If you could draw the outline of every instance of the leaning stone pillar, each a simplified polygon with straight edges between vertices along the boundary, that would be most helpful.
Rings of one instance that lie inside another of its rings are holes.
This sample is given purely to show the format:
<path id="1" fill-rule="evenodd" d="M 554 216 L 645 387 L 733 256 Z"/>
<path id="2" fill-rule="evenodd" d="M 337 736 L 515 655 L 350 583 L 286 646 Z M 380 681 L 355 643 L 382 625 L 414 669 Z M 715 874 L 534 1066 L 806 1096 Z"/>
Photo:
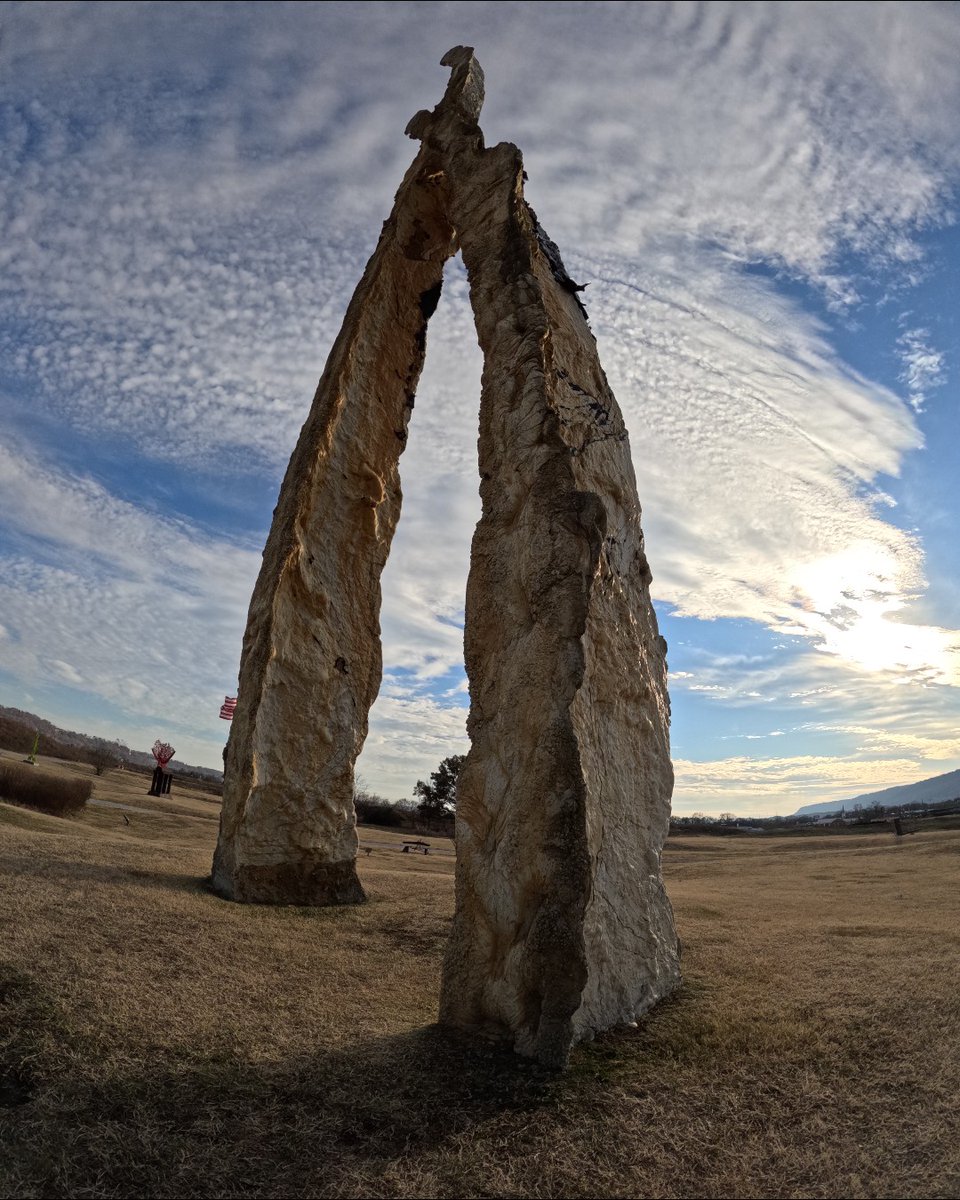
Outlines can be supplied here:
<path id="1" fill-rule="evenodd" d="M 419 135 L 445 147 L 451 218 L 460 240 L 484 362 L 479 437 L 482 516 L 474 537 L 466 602 L 465 655 L 470 687 L 469 751 L 458 786 L 456 912 L 445 960 L 440 1009 L 441 1022 L 506 1038 L 522 1053 L 561 1066 L 575 1041 L 635 1019 L 679 984 L 678 941 L 661 877 L 660 854 L 668 825 L 672 787 L 665 649 L 652 608 L 635 478 L 623 418 L 599 362 L 596 343 L 557 250 L 524 200 L 521 152 L 507 143 L 485 150 L 478 130 L 461 123 L 457 130 L 423 118 Z"/>
<path id="2" fill-rule="evenodd" d="M 401 492 L 398 467 L 424 357 L 426 324 L 438 301 L 444 261 L 457 247 L 445 214 L 444 183 L 430 149 L 422 147 L 398 191 L 394 209 L 348 309 L 285 476 L 250 607 L 242 652 L 238 698 L 225 760 L 223 809 L 212 877 L 214 890 L 237 901 L 314 905 L 362 902 L 364 895 L 355 870 L 357 846 L 353 800 L 354 764 L 367 734 L 368 712 L 381 683 L 380 580 L 400 510 Z"/>

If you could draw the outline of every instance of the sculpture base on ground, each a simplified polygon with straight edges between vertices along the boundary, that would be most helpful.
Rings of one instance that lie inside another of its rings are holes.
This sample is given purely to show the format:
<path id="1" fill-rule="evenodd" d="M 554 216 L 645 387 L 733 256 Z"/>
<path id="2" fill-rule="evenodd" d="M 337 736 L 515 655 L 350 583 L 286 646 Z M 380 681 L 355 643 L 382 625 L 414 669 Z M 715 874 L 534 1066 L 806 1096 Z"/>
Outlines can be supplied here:
<path id="1" fill-rule="evenodd" d="M 366 897 L 357 875 L 355 860 L 336 863 L 253 865 L 247 864 L 228 873 L 220 869 L 215 861 L 210 883 L 212 890 L 223 898 L 244 903 L 321 907 L 365 903 Z"/>

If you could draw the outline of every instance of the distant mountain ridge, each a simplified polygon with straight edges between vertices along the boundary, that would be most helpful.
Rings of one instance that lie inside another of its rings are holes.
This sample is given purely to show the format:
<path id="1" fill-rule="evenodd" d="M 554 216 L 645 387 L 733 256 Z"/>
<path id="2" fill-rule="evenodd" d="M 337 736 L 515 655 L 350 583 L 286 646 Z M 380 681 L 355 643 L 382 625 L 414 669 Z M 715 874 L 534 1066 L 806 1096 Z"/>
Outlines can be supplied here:
<path id="1" fill-rule="evenodd" d="M 81 751 L 92 751 L 105 745 L 116 746 L 120 756 L 132 765 L 152 768 L 156 765 L 152 753 L 132 750 L 123 743 L 61 728 L 31 712 L 0 705 L 0 727 L 5 734 L 11 725 L 21 727 L 29 733 L 29 740 L 25 745 L 21 736 L 12 738 L 18 743 L 4 748 L 29 751 L 34 731 L 41 735 L 39 753 L 56 756 L 55 746 L 71 747 Z M 186 764 L 174 759 L 168 766 L 169 770 L 221 782 L 222 772 L 210 768 Z M 45 742 L 49 745 L 49 749 L 45 748 Z"/>
<path id="2" fill-rule="evenodd" d="M 802 806 L 792 815 L 797 816 L 837 813 L 844 809 L 849 813 L 858 805 L 865 809 L 877 804 L 885 807 L 948 801 L 960 797 L 960 769 L 910 784 L 896 786 L 870 793 L 861 794 L 845 800 L 832 801 Z"/>

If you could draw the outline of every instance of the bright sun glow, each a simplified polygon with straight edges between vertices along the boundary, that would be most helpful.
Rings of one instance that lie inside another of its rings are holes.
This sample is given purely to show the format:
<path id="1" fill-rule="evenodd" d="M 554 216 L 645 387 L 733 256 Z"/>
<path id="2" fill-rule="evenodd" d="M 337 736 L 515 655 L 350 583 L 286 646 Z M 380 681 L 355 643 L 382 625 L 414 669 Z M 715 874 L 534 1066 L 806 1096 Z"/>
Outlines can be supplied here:
<path id="1" fill-rule="evenodd" d="M 960 650 L 952 632 L 935 626 L 911 624 L 893 616 L 904 608 L 916 586 L 922 585 L 913 563 L 901 564 L 887 548 L 868 543 L 859 543 L 844 554 L 827 557 L 805 566 L 796 578 L 805 611 L 804 625 L 819 641 L 818 648 L 854 663 L 870 671 L 899 673 L 913 678 L 926 677 L 929 682 L 960 683 Z"/>

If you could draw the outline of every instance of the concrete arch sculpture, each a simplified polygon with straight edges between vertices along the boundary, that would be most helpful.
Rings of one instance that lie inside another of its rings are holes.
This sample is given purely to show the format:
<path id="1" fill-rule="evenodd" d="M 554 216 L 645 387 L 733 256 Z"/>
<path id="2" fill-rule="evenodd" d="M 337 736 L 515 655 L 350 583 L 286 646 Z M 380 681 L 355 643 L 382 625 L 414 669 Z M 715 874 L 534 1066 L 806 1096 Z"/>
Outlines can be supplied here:
<path id="1" fill-rule="evenodd" d="M 510 143 L 486 149 L 478 123 L 484 79 L 471 48 L 457 47 L 442 59 L 453 71 L 441 104 L 412 118 L 406 132 L 421 143 L 338 335 L 282 486 L 245 632 L 238 701 L 226 755 L 223 814 L 213 870 L 214 888 L 237 901 L 318 905 L 360 902 L 352 776 L 381 676 L 379 582 L 401 506 L 398 466 L 425 352 L 426 324 L 439 299 L 444 260 L 461 250 L 484 361 L 479 439 L 482 515 L 474 536 L 466 601 L 465 660 L 470 686 L 469 751 L 458 789 L 456 914 L 445 960 L 440 1005 L 441 1022 L 511 1039 L 518 1052 L 561 1065 L 576 1041 L 639 1016 L 679 983 L 678 944 L 659 869 L 672 789 L 665 649 L 652 608 L 635 478 L 623 418 L 605 377 L 577 290 L 523 195 L 522 154 Z"/>

